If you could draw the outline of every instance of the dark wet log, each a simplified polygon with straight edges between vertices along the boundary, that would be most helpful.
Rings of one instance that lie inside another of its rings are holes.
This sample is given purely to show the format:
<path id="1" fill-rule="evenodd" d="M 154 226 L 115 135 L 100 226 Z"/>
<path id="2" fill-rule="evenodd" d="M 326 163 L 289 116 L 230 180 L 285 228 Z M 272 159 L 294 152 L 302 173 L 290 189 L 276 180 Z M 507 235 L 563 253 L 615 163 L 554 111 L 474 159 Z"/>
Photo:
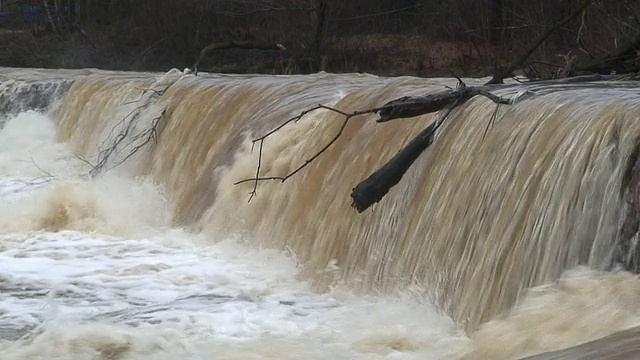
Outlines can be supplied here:
<path id="1" fill-rule="evenodd" d="M 513 104 L 536 94 L 536 91 L 526 91 L 528 85 L 535 90 L 542 85 L 565 85 L 552 87 L 546 91 L 560 91 L 570 88 L 576 83 L 625 79 L 625 75 L 609 76 L 596 74 L 580 77 L 532 82 L 525 84 L 467 86 L 459 79 L 459 87 L 423 96 L 407 96 L 390 101 L 379 107 L 349 112 L 319 104 L 287 120 L 261 137 L 254 139 L 252 143 L 260 145 L 255 177 L 238 180 L 234 185 L 250 182 L 255 183 L 249 199 L 256 195 L 259 181 L 286 181 L 306 167 L 333 145 L 342 134 L 350 119 L 362 115 L 375 113 L 379 115 L 377 122 L 381 123 L 395 119 L 415 117 L 440 111 L 438 119 L 424 130 L 381 168 L 351 190 L 352 206 L 361 212 L 380 200 L 400 181 L 404 174 L 418 157 L 432 142 L 434 133 L 445 120 L 452 109 L 475 96 L 480 95 L 488 98 L 496 104 Z M 265 139 L 285 126 L 298 121 L 307 114 L 322 109 L 331 111 L 343 116 L 343 123 L 334 137 L 318 151 L 289 173 L 284 175 L 261 176 L 262 152 Z M 517 87 L 521 90 L 512 98 L 504 98 L 490 92 L 494 90 Z M 620 85 L 602 83 L 589 85 L 603 87 Z M 493 123 L 493 115 L 488 124 L 488 128 Z"/>
<path id="2" fill-rule="evenodd" d="M 445 109 L 438 118 L 415 137 L 392 158 L 384 165 L 352 189 L 351 196 L 353 200 L 351 206 L 361 213 L 382 199 L 402 178 L 422 152 L 432 144 L 435 132 L 455 107 L 463 103 L 473 96 L 481 94 L 490 98 L 499 103 L 507 103 L 511 101 L 489 93 L 481 88 L 461 86 L 461 87 L 424 96 L 410 97 L 404 97 L 388 102 L 378 109 L 379 118 L 377 122 L 386 122 L 393 119 L 406 118 L 437 112 Z"/>
<path id="3" fill-rule="evenodd" d="M 478 95 L 485 96 L 497 104 L 512 104 L 520 99 L 509 99 L 492 94 L 489 90 L 495 90 L 497 86 L 483 86 L 471 87 L 463 86 L 461 87 L 423 96 L 403 97 L 386 103 L 378 109 L 379 123 L 401 118 L 408 118 L 436 112 L 446 109 L 440 116 L 438 120 L 426 128 L 417 136 L 413 139 L 397 154 L 384 165 L 352 189 L 352 206 L 360 213 L 381 200 L 402 178 L 421 153 L 431 145 L 435 132 L 445 119 L 453 108 Z M 620 76 L 590 75 L 586 76 L 537 82 L 532 84 L 569 84 L 596 81 L 620 79 Z M 502 85 L 502 89 L 508 86 Z M 640 198 L 637 203 L 640 205 Z"/>
<path id="4" fill-rule="evenodd" d="M 497 96 L 488 91 L 494 88 L 485 86 L 473 87 L 468 87 L 465 86 L 454 89 L 445 90 L 437 93 L 421 96 L 407 96 L 387 102 L 378 109 L 378 115 L 381 117 L 375 121 L 381 123 L 395 119 L 415 117 L 440 111 L 456 103 L 461 104 L 474 96 L 481 95 L 486 97 L 499 104 L 511 104 L 511 100 Z"/>
<path id="5" fill-rule="evenodd" d="M 413 139 L 387 163 L 352 189 L 351 197 L 353 201 L 351 206 L 361 213 L 382 199 L 389 191 L 394 186 L 401 180 L 403 176 L 419 156 L 433 141 L 433 136 L 435 132 L 437 123 L 433 122 L 417 136 Z"/>
<path id="6" fill-rule="evenodd" d="M 559 351 L 549 352 L 520 359 L 522 360 L 558 360 L 562 359 L 583 360 L 615 360 L 640 359 L 640 327 L 636 327 L 627 330 L 621 331 L 605 337 Z"/>
<path id="7" fill-rule="evenodd" d="M 464 87 L 463 88 L 453 89 L 423 96 L 404 97 L 390 101 L 384 104 L 377 113 L 381 117 L 375 121 L 381 123 L 394 119 L 414 117 L 439 111 L 452 104 L 463 97 L 470 97 L 471 92 L 467 89 L 473 89 Z"/>
<path id="8" fill-rule="evenodd" d="M 435 121 L 414 138 L 391 159 L 383 166 L 357 185 L 352 191 L 352 206 L 360 213 L 381 200 L 402 178 L 406 172 L 425 149 L 432 143 L 435 132 L 446 119 L 452 109 L 478 94 L 489 98 L 497 104 L 511 104 L 513 100 L 500 97 L 489 92 L 487 87 L 469 87 L 464 86 L 444 91 L 424 96 L 410 97 L 404 97 L 388 102 L 378 109 L 379 118 L 377 122 L 386 122 L 393 119 L 408 118 L 440 111 L 446 108 Z"/>

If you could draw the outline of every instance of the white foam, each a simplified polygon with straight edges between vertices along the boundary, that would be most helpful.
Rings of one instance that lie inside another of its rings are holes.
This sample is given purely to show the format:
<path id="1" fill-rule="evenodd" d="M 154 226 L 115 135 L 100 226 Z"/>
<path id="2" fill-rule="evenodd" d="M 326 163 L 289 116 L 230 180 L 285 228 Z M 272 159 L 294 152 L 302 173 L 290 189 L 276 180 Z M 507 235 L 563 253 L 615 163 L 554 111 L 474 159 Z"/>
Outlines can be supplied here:
<path id="1" fill-rule="evenodd" d="M 389 359 L 435 358 L 455 352 L 466 340 L 447 317 L 437 314 L 431 305 L 409 298 L 359 296 L 339 287 L 327 293 L 316 293 L 306 281 L 299 279 L 296 261 L 277 251 L 253 248 L 240 239 L 221 236 L 225 240 L 212 244 L 211 239 L 170 227 L 170 213 L 160 187 L 143 179 L 131 179 L 109 172 L 93 182 L 82 178 L 88 169 L 65 144 L 57 143 L 53 123 L 46 115 L 30 112 L 12 118 L 0 132 L 0 264 L 0 338 L 0 354 L 16 360 L 42 357 L 49 359 L 170 359 L 180 356 L 191 359 L 284 359 L 312 358 Z"/>
<path id="2" fill-rule="evenodd" d="M 455 328 L 448 319 L 435 313 L 429 305 L 412 300 L 377 297 L 360 297 L 339 289 L 325 294 L 315 294 L 306 282 L 297 280 L 294 262 L 276 251 L 251 249 L 232 239 L 210 246 L 202 246 L 189 235 L 179 231 L 167 232 L 160 238 L 133 240 L 110 238 L 66 231 L 28 236 L 23 235 L 3 236 L 0 257 L 0 283 L 3 289 L 0 296 L 0 324 L 10 324 L 16 328 L 39 326 L 47 319 L 43 333 L 33 342 L 25 340 L 0 345 L 0 351 L 14 355 L 13 359 L 28 358 L 28 354 L 63 350 L 52 347 L 54 339 L 71 348 L 71 343 L 83 342 L 86 354 L 97 351 L 96 347 L 113 346 L 124 336 L 133 348 L 156 342 L 154 350 L 131 358 L 156 358 L 168 352 L 203 356 L 211 351 L 231 360 L 242 353 L 255 358 L 293 358 L 297 355 L 313 355 L 328 359 L 337 349 L 353 358 L 412 358 L 417 353 L 429 354 L 450 353 L 457 348 Z M 279 349 L 269 356 L 263 352 L 265 344 Z M 62 324 L 77 323 L 84 331 L 72 330 Z M 66 349 L 63 355 L 71 357 L 71 349 Z"/>
<path id="3" fill-rule="evenodd" d="M 256 249 L 227 234 L 218 234 L 223 241 L 212 244 L 211 239 L 171 227 L 169 212 L 160 187 L 143 179 L 131 179 L 108 173 L 94 182 L 78 177 L 88 170 L 66 144 L 56 142 L 54 125 L 46 115 L 30 112 L 13 117 L 0 132 L 0 332 L 0 359 L 24 360 L 29 359 L 209 359 L 376 359 L 513 358 L 574 344 L 640 323 L 637 308 L 638 280 L 627 274 L 603 275 L 580 269 L 577 276 L 568 275 L 559 287 L 545 287 L 542 294 L 533 292 L 510 314 L 484 325 L 471 339 L 429 303 L 412 294 L 364 296 L 338 286 L 320 294 L 299 276 L 296 261 L 275 250 Z"/>
<path id="4" fill-rule="evenodd" d="M 29 179 L 25 178 L 4 178 L 0 184 L 6 186 L 0 193 L 0 198 L 5 202 L 0 210 L 0 233 L 46 230 L 50 231 L 75 230 L 113 235 L 141 236 L 143 234 L 162 232 L 170 224 L 170 211 L 160 189 L 152 183 L 120 178 L 108 174 L 94 181 L 78 179 L 67 179 L 59 180 L 53 177 Z"/>
<path id="5" fill-rule="evenodd" d="M 5 176 L 22 176 L 37 177 L 76 174 L 82 170 L 84 165 L 72 152 L 66 144 L 57 142 L 55 126 L 48 116 L 39 112 L 28 111 L 8 120 L 4 127 L 0 132 L 0 175 Z"/>
<path id="6" fill-rule="evenodd" d="M 74 155 L 67 144 L 57 142 L 55 126 L 47 115 L 30 111 L 19 115 L 9 120 L 5 128 L 0 131 L 0 198 L 3 202 L 0 212 L 0 233 L 46 230 L 52 231 L 75 230 L 113 235 L 126 235 L 131 236 L 161 231 L 170 224 L 170 210 L 159 187 L 147 180 L 125 178 L 109 173 L 93 181 L 85 180 L 90 167 Z"/>

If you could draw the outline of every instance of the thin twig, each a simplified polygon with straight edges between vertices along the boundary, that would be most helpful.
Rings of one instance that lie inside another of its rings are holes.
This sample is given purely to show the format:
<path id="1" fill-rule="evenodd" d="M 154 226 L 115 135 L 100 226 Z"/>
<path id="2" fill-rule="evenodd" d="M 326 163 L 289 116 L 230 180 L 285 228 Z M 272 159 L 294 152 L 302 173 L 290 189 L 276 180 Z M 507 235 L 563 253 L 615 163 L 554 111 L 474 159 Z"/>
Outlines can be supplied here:
<path id="1" fill-rule="evenodd" d="M 156 96 L 160 97 L 161 96 L 165 93 L 166 89 L 161 90 L 157 90 L 149 88 L 145 88 L 147 89 L 141 89 L 142 91 L 139 98 L 138 99 L 129 101 L 124 103 L 126 105 L 134 103 L 141 101 L 144 95 L 148 92 L 153 92 Z"/>
<path id="2" fill-rule="evenodd" d="M 320 156 L 334 144 L 342 134 L 350 119 L 356 116 L 367 114 L 376 113 L 383 108 L 375 108 L 348 113 L 338 109 L 320 104 L 304 111 L 298 115 L 287 120 L 261 137 L 254 139 L 252 143 L 260 142 L 258 164 L 255 177 L 243 179 L 234 183 L 236 185 L 247 182 L 254 181 L 254 187 L 250 194 L 249 202 L 256 194 L 258 182 L 263 181 L 272 181 L 276 180 L 284 182 L 299 172 Z M 277 176 L 261 177 L 259 172 L 261 166 L 263 145 L 266 138 L 282 128 L 289 123 L 300 120 L 304 115 L 320 109 L 325 109 L 339 114 L 344 116 L 343 122 L 339 130 L 329 142 L 318 151 L 291 172 L 283 176 Z"/>
<path id="3" fill-rule="evenodd" d="M 259 178 L 260 170 L 261 166 L 263 149 L 264 141 L 264 139 L 259 142 L 260 144 L 259 148 L 258 163 L 256 171 L 255 179 L 260 179 Z M 250 194 L 248 201 L 249 202 L 251 201 L 253 197 L 257 195 L 257 192 L 258 180 L 254 181 L 254 185 L 253 189 Z M 253 144 L 256 144 L 254 143 L 253 142 L 252 147 L 253 149 Z"/>
<path id="4" fill-rule="evenodd" d="M 50 173 L 51 172 L 45 170 L 38 165 L 33 158 L 34 157 L 30 157 L 32 164 L 39 170 L 47 176 L 45 177 L 51 178 L 55 178 L 55 176 Z"/>
<path id="5" fill-rule="evenodd" d="M 166 109 L 161 112 L 161 114 L 152 120 L 152 124 L 150 128 L 146 130 L 132 138 L 132 142 L 144 138 L 142 142 L 134 147 L 132 149 L 124 158 L 117 162 L 109 168 L 109 170 L 114 168 L 122 164 L 136 153 L 143 147 L 152 141 L 155 143 L 157 138 L 157 127 L 164 116 Z"/>
<path id="6" fill-rule="evenodd" d="M 500 104 L 496 104 L 496 106 L 491 116 L 483 134 L 483 139 L 485 138 L 489 130 L 493 125 L 495 122 L 497 118 L 497 114 L 499 109 Z"/>
<path id="7" fill-rule="evenodd" d="M 149 107 L 152 103 L 151 100 L 161 96 L 166 92 L 166 89 L 159 90 L 147 88 L 143 90 L 141 95 L 138 99 L 125 103 L 125 105 L 137 102 L 142 101 L 145 93 L 152 92 L 152 94 L 145 103 L 133 109 L 115 125 L 111 129 L 106 139 L 98 149 L 97 163 L 95 165 L 84 159 L 80 159 L 91 166 L 89 173 L 89 178 L 94 178 L 100 173 L 114 168 L 120 165 L 129 159 L 143 147 L 152 141 L 155 142 L 157 138 L 157 129 L 161 120 L 165 117 L 166 107 L 161 111 L 160 115 L 152 119 L 149 127 L 141 132 L 132 136 L 130 136 L 138 119 Z M 107 168 L 107 165 L 113 156 L 117 154 L 120 150 L 121 146 L 125 148 L 128 146 L 133 146 L 126 156 Z"/>
<path id="8" fill-rule="evenodd" d="M 90 162 L 90 161 L 83 157 L 79 155 L 77 155 L 76 158 L 88 165 L 92 167 L 93 168 L 96 166 Z"/>

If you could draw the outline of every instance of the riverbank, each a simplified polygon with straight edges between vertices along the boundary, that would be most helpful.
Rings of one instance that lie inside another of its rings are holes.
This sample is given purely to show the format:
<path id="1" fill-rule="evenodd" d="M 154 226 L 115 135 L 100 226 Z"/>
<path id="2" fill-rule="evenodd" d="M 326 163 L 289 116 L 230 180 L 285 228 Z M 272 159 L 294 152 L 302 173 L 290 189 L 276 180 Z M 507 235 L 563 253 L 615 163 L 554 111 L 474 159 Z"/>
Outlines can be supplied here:
<path id="1" fill-rule="evenodd" d="M 490 64 L 493 59 L 491 47 L 462 42 L 458 43 L 428 39 L 422 36 L 370 34 L 366 36 L 353 36 L 333 39 L 327 45 L 323 56 L 316 62 L 296 44 L 284 42 L 287 51 L 272 51 L 229 49 L 210 52 L 201 64 L 200 70 L 214 73 L 263 74 L 301 74 L 323 71 L 338 73 L 364 72 L 384 76 L 402 76 L 435 77 L 456 75 L 473 77 L 490 75 Z M 0 48 L 4 49 L 0 54 L 0 66 L 23 68 L 79 69 L 84 68 L 97 68 L 107 70 L 138 71 L 165 71 L 172 68 L 183 68 L 192 65 L 199 52 L 195 47 L 190 51 L 174 51 L 171 42 L 162 40 L 149 43 L 144 40 L 122 36 L 126 31 L 116 30 L 92 34 L 82 31 L 68 33 L 63 36 L 50 32 L 36 32 L 25 29 L 0 29 Z"/>

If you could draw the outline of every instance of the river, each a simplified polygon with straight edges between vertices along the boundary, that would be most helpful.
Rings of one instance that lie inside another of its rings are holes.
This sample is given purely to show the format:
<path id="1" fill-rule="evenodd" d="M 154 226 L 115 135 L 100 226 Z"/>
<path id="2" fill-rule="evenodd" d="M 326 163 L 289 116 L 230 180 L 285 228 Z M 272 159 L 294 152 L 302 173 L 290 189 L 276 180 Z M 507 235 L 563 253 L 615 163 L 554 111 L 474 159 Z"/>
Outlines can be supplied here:
<path id="1" fill-rule="evenodd" d="M 608 271 L 620 223 L 627 209 L 620 194 L 628 164 L 640 135 L 638 82 L 604 86 L 538 86 L 527 100 L 498 108 L 493 125 L 488 124 L 496 107 L 486 98 L 475 98 L 454 112 L 427 151 L 382 201 L 360 215 L 350 205 L 350 189 L 379 167 L 435 117 L 428 115 L 376 125 L 373 114 L 352 119 L 335 145 L 287 182 L 261 182 L 250 200 L 253 183 L 233 184 L 255 174 L 259 154 L 250 141 L 319 102 L 347 111 L 372 108 L 400 96 L 424 94 L 457 85 L 455 79 L 386 78 L 365 74 L 320 74 L 288 76 L 161 73 L 134 73 L 91 70 L 0 69 L 0 74 L 0 359 L 346 359 L 513 359 L 568 347 L 640 325 L 640 286 L 635 275 L 624 271 Z M 281 129 L 265 141 L 260 170 L 264 176 L 282 176 L 300 165 L 333 137 L 343 121 L 337 113 L 317 111 Z M 497 91 L 501 96 L 515 96 L 521 89 L 514 87 Z M 480 84 L 488 79 L 465 79 L 470 84 Z"/>

